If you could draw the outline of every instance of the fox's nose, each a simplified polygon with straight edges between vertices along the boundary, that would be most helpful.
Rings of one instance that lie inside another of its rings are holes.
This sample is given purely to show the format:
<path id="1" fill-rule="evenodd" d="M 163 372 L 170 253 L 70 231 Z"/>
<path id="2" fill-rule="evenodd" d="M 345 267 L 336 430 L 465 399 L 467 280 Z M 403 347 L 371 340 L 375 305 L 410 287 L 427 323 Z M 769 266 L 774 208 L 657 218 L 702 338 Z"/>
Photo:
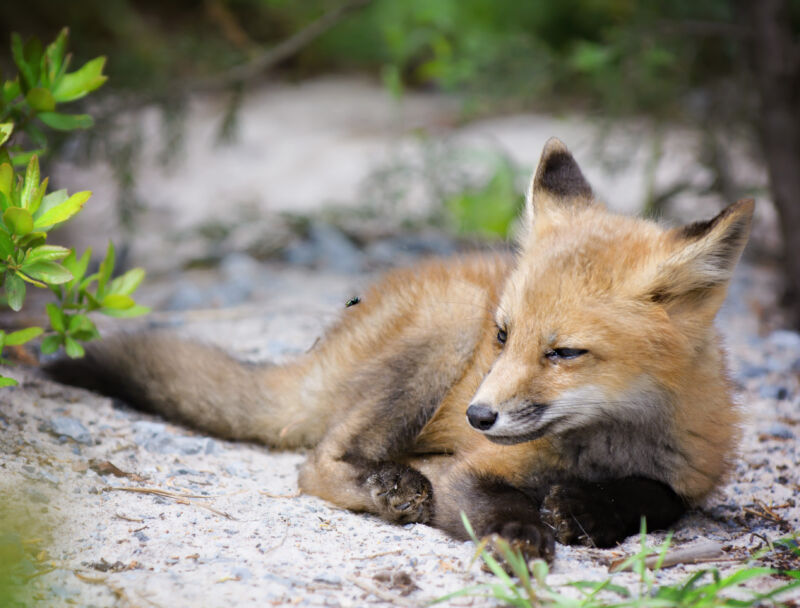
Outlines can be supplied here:
<path id="1" fill-rule="evenodd" d="M 466 413 L 470 424 L 475 428 L 482 431 L 485 431 L 491 428 L 497 419 L 498 414 L 489 407 L 483 404 L 478 403 L 469 405 Z"/>

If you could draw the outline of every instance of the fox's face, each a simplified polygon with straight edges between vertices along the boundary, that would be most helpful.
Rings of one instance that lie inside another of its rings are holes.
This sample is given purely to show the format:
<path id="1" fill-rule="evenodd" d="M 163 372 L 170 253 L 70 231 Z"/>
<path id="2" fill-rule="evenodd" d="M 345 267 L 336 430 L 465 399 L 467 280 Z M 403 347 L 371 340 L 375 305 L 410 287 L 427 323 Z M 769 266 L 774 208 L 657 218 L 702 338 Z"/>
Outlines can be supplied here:
<path id="1" fill-rule="evenodd" d="M 732 205 L 712 220 L 677 229 L 664 229 L 654 222 L 611 214 L 594 202 L 591 190 L 573 159 L 562 143 L 552 139 L 546 146 L 528 195 L 525 233 L 517 266 L 510 276 L 495 313 L 497 358 L 466 411 L 470 424 L 496 443 L 518 443 L 600 423 L 668 423 L 671 403 L 689 367 L 703 363 L 703 357 L 716 357 L 709 334 L 713 319 L 725 295 L 727 283 L 747 238 L 754 203 L 745 201 Z"/>

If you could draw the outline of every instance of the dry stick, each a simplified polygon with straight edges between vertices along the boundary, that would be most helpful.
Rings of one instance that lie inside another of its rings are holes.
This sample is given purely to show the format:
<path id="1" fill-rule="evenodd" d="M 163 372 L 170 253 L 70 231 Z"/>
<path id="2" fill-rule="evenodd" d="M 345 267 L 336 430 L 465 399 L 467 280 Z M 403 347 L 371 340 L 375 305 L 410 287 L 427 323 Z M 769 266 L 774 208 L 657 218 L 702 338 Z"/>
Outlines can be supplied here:
<path id="1" fill-rule="evenodd" d="M 228 513 L 219 510 L 205 503 L 195 502 L 187 499 L 200 498 L 210 498 L 207 496 L 176 493 L 154 488 L 142 488 L 113 486 L 109 486 L 104 490 L 113 491 L 123 491 L 137 493 L 151 494 L 169 498 L 180 504 L 192 505 L 207 509 L 213 513 L 231 520 L 238 520 Z"/>
<path id="2" fill-rule="evenodd" d="M 405 550 L 402 549 L 398 549 L 394 550 L 390 550 L 363 556 L 352 557 L 349 559 L 356 560 L 365 560 L 372 559 L 383 556 L 401 553 Z"/>
<path id="3" fill-rule="evenodd" d="M 689 564 L 702 563 L 716 561 L 729 561 L 728 558 L 720 557 L 725 554 L 721 544 L 715 541 L 705 541 L 693 545 L 674 548 L 667 551 L 660 565 L 661 568 L 666 568 L 680 564 Z M 659 563 L 660 555 L 653 555 L 645 559 L 645 565 L 649 568 L 653 568 Z M 608 567 L 610 572 L 622 571 L 618 568 L 627 558 L 616 560 Z M 628 571 L 632 570 L 632 564 L 624 569 Z"/>
<path id="4" fill-rule="evenodd" d="M 260 54 L 250 61 L 227 71 L 224 75 L 199 81 L 196 86 L 200 88 L 217 88 L 229 86 L 249 79 L 265 71 L 274 67 L 297 53 L 320 36 L 329 30 L 350 12 L 365 7 L 370 4 L 373 0 L 349 0 L 333 8 L 311 23 L 288 38 Z"/>
<path id="5" fill-rule="evenodd" d="M 410 601 L 404 598 L 381 589 L 364 580 L 352 575 L 347 575 L 346 579 L 363 590 L 376 596 L 377 597 L 394 605 L 409 607 L 415 607 L 420 605 L 419 603 Z"/>
<path id="6" fill-rule="evenodd" d="M 373 0 L 347 0 L 324 14 L 320 17 L 284 40 L 264 51 L 248 62 L 236 66 L 217 76 L 176 83 L 169 92 L 156 95 L 119 97 L 116 102 L 105 103 L 95 114 L 96 121 L 151 103 L 185 96 L 188 92 L 205 90 L 224 89 L 238 84 L 274 67 L 293 56 L 333 27 L 349 13 L 371 4 Z"/>

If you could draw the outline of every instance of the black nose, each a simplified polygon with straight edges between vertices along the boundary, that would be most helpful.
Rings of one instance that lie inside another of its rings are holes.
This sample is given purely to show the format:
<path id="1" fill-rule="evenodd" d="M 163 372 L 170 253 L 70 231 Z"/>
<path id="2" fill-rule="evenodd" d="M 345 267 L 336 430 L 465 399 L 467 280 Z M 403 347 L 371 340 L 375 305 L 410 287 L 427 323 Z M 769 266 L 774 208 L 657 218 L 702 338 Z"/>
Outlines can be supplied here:
<path id="1" fill-rule="evenodd" d="M 482 404 L 471 404 L 467 410 L 467 416 L 470 424 L 475 428 L 482 431 L 490 429 L 496 421 L 498 414 L 490 408 Z"/>

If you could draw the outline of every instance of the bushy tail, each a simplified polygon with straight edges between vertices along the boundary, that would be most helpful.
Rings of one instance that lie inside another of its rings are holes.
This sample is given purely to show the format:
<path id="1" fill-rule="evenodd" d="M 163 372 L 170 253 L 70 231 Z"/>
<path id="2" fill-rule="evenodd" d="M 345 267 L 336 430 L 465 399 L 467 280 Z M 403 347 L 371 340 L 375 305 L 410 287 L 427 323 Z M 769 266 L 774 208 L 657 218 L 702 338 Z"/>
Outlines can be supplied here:
<path id="1" fill-rule="evenodd" d="M 306 408 L 316 409 L 314 403 L 302 403 L 302 363 L 286 366 L 253 365 L 238 361 L 218 348 L 185 340 L 167 332 L 116 335 L 90 346 L 82 359 L 61 359 L 45 366 L 46 373 L 55 380 L 120 398 L 131 405 L 225 438 L 260 441 L 275 447 L 315 446 L 324 431 L 329 413 L 310 411 Z"/>

